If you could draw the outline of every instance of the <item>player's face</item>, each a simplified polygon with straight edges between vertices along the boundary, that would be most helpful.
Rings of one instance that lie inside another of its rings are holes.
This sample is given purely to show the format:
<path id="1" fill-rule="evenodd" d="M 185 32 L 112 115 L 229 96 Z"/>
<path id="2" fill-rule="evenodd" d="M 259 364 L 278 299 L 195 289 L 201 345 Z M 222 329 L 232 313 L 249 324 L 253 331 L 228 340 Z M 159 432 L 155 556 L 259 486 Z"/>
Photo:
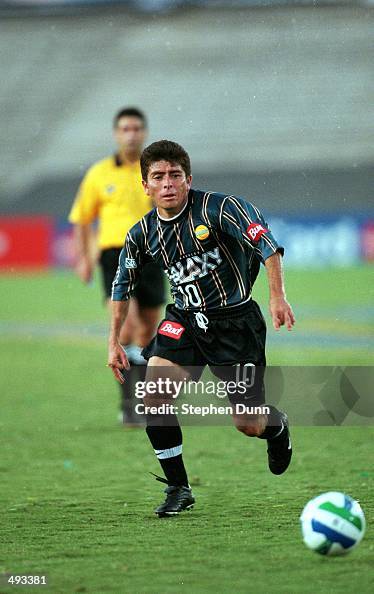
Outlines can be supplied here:
<path id="1" fill-rule="evenodd" d="M 114 130 L 114 137 L 120 151 L 140 153 L 144 144 L 147 135 L 147 131 L 144 127 L 143 122 L 138 117 L 130 116 L 126 116 L 121 118 L 120 118 Z"/>
<path id="2" fill-rule="evenodd" d="M 187 201 L 189 190 L 191 186 L 192 176 L 187 177 L 181 165 L 164 161 L 159 161 L 151 164 L 148 173 L 147 180 L 142 182 L 147 195 L 151 197 L 155 205 L 158 209 L 161 215 L 167 217 L 173 216 L 181 210 Z"/>

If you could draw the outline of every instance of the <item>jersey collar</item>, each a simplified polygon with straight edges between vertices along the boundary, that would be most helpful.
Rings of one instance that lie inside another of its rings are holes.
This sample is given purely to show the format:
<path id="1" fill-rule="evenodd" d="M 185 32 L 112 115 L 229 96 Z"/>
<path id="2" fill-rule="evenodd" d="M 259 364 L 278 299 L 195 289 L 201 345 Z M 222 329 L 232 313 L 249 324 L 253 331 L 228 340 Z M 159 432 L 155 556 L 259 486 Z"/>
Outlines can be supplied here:
<path id="1" fill-rule="evenodd" d="M 191 189 L 190 189 L 188 194 L 188 198 L 183 208 L 179 213 L 174 216 L 170 218 L 165 218 L 160 215 L 157 208 L 156 209 L 157 216 L 160 221 L 165 224 L 173 224 L 177 222 L 184 217 L 187 212 L 188 211 L 192 201 L 193 190 Z"/>

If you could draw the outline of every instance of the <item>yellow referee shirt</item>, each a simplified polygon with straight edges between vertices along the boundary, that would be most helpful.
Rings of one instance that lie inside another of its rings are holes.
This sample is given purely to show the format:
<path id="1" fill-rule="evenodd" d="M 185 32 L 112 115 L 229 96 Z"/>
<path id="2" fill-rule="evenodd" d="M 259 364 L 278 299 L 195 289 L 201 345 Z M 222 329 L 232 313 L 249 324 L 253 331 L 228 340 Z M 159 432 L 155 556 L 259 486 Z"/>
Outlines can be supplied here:
<path id="1" fill-rule="evenodd" d="M 86 174 L 81 184 L 69 215 L 69 222 L 76 224 L 89 224 L 98 218 L 98 244 L 101 249 L 117 247 L 122 247 L 128 230 L 144 216 L 153 207 L 152 202 L 142 189 L 140 163 L 128 164 L 122 164 L 118 156 L 111 156 L 93 165 Z"/>

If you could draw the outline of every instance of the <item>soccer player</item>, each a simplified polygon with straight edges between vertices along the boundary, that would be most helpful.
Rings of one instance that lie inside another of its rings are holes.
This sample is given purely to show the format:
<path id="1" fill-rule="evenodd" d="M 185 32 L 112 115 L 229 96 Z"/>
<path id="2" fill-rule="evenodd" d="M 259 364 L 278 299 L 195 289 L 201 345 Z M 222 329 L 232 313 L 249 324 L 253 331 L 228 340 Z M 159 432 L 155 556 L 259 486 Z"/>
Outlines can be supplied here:
<path id="1" fill-rule="evenodd" d="M 70 222 L 74 224 L 78 256 L 77 272 L 83 282 L 90 283 L 95 265 L 95 259 L 92 254 L 93 222 L 98 219 L 99 226 L 98 230 L 99 262 L 101 269 L 104 293 L 109 307 L 111 308 L 111 287 L 118 265 L 119 256 L 128 230 L 153 207 L 152 199 L 144 192 L 142 185 L 139 159 L 147 133 L 147 121 L 143 112 L 136 108 L 129 107 L 120 110 L 114 117 L 113 126 L 114 138 L 118 148 L 117 153 L 98 162 L 89 169 L 82 182 L 69 216 Z M 141 350 L 150 340 L 154 334 L 161 315 L 161 307 L 165 300 L 162 268 L 154 261 L 144 269 L 130 304 L 129 314 L 119 336 L 120 343 L 126 348 L 127 356 L 133 365 L 144 365 L 145 361 L 141 356 Z M 134 413 L 134 403 L 130 386 L 126 382 L 121 389 L 122 394 L 121 405 L 124 425 L 131 426 L 137 425 L 139 421 Z"/>
<path id="2" fill-rule="evenodd" d="M 149 145 L 141 155 L 142 186 L 157 206 L 128 232 L 113 285 L 112 296 L 113 303 L 108 362 L 117 380 L 123 382 L 123 370 L 128 368 L 128 362 L 118 342 L 119 333 L 128 310 L 128 300 L 137 283 L 141 269 L 150 260 L 160 262 L 168 276 L 175 304 L 167 306 L 165 318 L 159 326 L 155 336 L 142 353 L 148 361 L 147 380 L 170 375 L 174 378 L 188 378 L 188 368 L 199 369 L 208 364 L 218 377 L 224 377 L 228 369 L 238 369 L 232 366 L 251 364 L 255 366 L 257 380 L 247 394 L 251 402 L 264 403 L 263 370 L 265 363 L 265 323 L 259 307 L 250 295 L 262 262 L 266 268 L 270 293 L 270 312 L 275 330 L 284 325 L 291 331 L 295 321 L 292 309 L 286 299 L 282 270 L 283 248 L 279 247 L 261 213 L 253 204 L 235 196 L 191 189 L 191 168 L 188 153 L 174 141 L 162 140 Z M 148 408 L 146 431 L 166 477 L 158 479 L 167 484 L 165 501 L 155 510 L 159 517 L 172 516 L 192 507 L 194 502 L 182 456 L 182 432 L 175 414 L 162 415 L 160 411 L 160 400 L 148 392 L 143 401 Z M 270 413 L 254 415 L 232 413 L 236 428 L 246 435 L 267 441 L 268 461 L 271 472 L 281 474 L 288 468 L 292 454 L 287 415 L 268 404 Z"/>

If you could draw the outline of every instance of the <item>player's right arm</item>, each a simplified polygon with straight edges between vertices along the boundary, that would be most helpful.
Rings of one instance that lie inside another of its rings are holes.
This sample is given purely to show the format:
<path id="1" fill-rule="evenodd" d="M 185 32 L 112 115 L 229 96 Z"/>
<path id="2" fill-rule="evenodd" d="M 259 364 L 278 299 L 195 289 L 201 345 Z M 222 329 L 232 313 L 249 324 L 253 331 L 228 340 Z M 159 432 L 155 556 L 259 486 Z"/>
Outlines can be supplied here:
<path id="1" fill-rule="evenodd" d="M 111 320 L 108 349 L 108 365 L 112 370 L 115 377 L 120 383 L 124 383 L 124 378 L 121 371 L 130 367 L 125 353 L 119 341 L 120 331 L 123 324 L 127 316 L 129 305 L 129 300 L 136 286 L 139 279 L 145 256 L 141 240 L 139 240 L 138 229 L 139 225 L 135 225 L 128 233 L 126 239 L 125 244 L 120 254 L 118 268 L 112 286 L 112 297 Z"/>
<path id="2" fill-rule="evenodd" d="M 96 180 L 95 167 L 88 171 L 81 183 L 76 197 L 69 215 L 69 221 L 74 224 L 74 237 L 76 256 L 76 270 L 78 275 L 83 282 L 87 283 L 91 280 L 95 264 L 92 252 L 93 231 L 92 226 L 93 221 L 97 218 L 99 211 L 99 194 Z"/>
<path id="3" fill-rule="evenodd" d="M 120 383 L 124 383 L 124 378 L 121 372 L 124 369 L 128 370 L 130 367 L 126 354 L 120 343 L 119 338 L 121 328 L 127 316 L 129 305 L 129 300 L 125 301 L 114 301 L 111 310 L 111 320 L 108 349 L 108 365 L 112 370 L 114 376 Z"/>

